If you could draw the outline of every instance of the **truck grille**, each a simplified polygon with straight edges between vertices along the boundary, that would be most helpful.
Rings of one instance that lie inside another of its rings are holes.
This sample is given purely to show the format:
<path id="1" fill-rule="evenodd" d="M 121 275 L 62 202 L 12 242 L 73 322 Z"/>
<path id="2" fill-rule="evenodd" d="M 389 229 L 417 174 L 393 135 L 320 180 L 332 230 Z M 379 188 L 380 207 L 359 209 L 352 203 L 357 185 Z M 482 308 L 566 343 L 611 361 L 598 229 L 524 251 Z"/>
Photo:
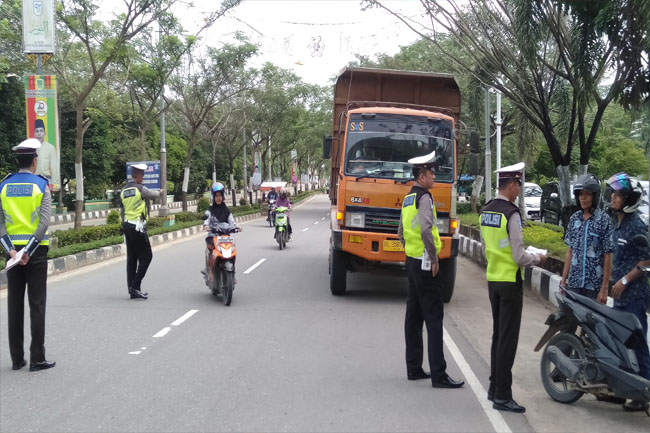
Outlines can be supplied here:
<path id="1" fill-rule="evenodd" d="M 365 213 L 365 224 L 364 228 L 352 228 L 352 229 L 361 231 L 378 232 L 397 234 L 400 218 L 401 209 L 380 208 L 357 206 L 346 206 L 346 212 Z"/>

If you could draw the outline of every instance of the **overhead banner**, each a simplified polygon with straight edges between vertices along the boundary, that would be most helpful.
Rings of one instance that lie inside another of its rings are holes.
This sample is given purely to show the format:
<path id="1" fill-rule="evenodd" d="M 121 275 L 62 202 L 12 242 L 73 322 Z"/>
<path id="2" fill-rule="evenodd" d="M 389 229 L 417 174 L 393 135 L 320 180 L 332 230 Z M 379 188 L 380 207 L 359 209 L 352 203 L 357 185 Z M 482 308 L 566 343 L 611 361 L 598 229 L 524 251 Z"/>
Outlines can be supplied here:
<path id="1" fill-rule="evenodd" d="M 57 99 L 56 76 L 52 75 L 24 75 L 26 107 L 26 134 L 28 138 L 37 138 L 41 143 L 37 173 L 49 178 L 51 184 L 56 190 L 60 184 L 60 149 L 59 126 Z"/>
<path id="2" fill-rule="evenodd" d="M 23 53 L 47 54 L 51 54 L 55 52 L 55 32 L 54 9 L 54 0 L 23 0 L 22 20 L 23 24 Z"/>

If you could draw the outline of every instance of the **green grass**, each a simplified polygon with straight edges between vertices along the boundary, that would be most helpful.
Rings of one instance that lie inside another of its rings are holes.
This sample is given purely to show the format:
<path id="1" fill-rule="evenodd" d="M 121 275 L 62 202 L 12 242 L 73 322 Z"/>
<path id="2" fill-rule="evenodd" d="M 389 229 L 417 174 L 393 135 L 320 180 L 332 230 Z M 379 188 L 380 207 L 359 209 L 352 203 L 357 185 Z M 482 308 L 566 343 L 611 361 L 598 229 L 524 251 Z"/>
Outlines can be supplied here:
<path id="1" fill-rule="evenodd" d="M 564 259 L 567 249 L 567 247 L 563 240 L 563 231 L 562 227 L 550 224 L 547 224 L 535 221 L 527 221 L 527 225 L 522 228 L 524 244 L 547 250 L 549 255 L 559 259 Z M 458 215 L 462 225 L 464 225 L 479 229 L 479 215 L 474 213 L 467 213 Z"/>

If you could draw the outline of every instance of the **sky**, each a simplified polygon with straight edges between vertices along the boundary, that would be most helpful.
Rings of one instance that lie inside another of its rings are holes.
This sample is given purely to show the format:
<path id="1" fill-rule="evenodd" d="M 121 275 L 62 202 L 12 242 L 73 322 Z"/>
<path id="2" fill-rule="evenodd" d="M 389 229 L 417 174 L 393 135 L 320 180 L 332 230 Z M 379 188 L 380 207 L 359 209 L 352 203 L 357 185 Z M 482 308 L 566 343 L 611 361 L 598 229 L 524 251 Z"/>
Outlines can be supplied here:
<path id="1" fill-rule="evenodd" d="M 330 85 L 329 80 L 359 54 L 375 57 L 377 53 L 396 54 L 400 48 L 419 40 L 418 35 L 389 13 L 375 8 L 363 12 L 360 0 L 245 0 L 239 6 L 217 21 L 209 31 L 203 35 L 203 43 L 217 47 L 222 43 L 232 41 L 235 31 L 243 32 L 254 43 L 260 45 L 260 55 L 251 62 L 251 66 L 258 66 L 268 61 L 280 67 L 291 70 L 306 82 L 321 85 Z M 219 0 L 193 0 L 193 6 L 176 12 L 181 16 L 181 21 L 186 29 L 197 28 L 200 22 Z M 393 9 L 422 23 L 422 4 L 417 0 L 391 0 L 382 2 Z"/>

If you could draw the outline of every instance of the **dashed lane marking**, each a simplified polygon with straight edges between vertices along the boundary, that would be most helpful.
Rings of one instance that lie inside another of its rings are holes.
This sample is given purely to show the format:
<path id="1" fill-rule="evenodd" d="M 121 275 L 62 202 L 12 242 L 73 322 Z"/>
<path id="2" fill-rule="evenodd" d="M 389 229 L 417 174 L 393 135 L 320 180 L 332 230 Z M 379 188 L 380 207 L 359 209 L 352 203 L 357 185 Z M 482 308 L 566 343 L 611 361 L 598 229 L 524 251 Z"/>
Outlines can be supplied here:
<path id="1" fill-rule="evenodd" d="M 153 338 L 160 338 L 164 336 L 171 331 L 171 327 L 165 327 L 157 333 L 153 335 Z"/>
<path id="2" fill-rule="evenodd" d="M 314 224 L 315 225 L 319 223 L 319 221 L 315 221 Z"/>
<path id="3" fill-rule="evenodd" d="M 190 310 L 182 316 L 170 324 L 173 326 L 177 326 L 181 324 L 188 319 L 198 311 L 193 309 L 194 310 Z"/>
<path id="4" fill-rule="evenodd" d="M 248 274 L 250 273 L 263 263 L 265 260 L 266 262 L 266 258 L 263 258 L 243 272 L 243 274 Z"/>
<path id="5" fill-rule="evenodd" d="M 311 228 L 308 227 L 306 228 L 305 228 L 301 231 L 305 232 L 309 230 Z"/>

